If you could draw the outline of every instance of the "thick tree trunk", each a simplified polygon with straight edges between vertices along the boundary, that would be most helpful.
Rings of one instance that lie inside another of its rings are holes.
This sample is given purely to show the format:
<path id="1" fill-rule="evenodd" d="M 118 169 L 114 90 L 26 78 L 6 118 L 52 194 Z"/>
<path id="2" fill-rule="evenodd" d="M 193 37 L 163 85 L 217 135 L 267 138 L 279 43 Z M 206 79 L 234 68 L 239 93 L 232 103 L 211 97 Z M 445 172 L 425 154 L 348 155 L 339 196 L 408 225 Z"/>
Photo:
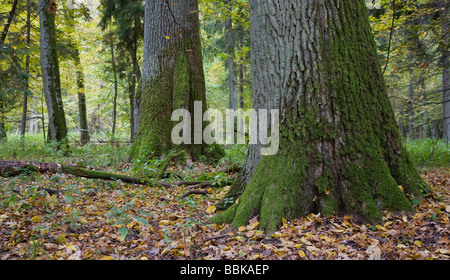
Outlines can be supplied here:
<path id="1" fill-rule="evenodd" d="M 172 129 L 176 123 L 171 120 L 172 112 L 177 109 L 186 109 L 194 116 L 194 101 L 202 101 L 201 116 L 206 109 L 205 86 L 202 58 L 198 12 L 198 0 L 179 1 L 165 0 L 147 0 L 145 9 L 144 38 L 144 52 L 142 70 L 142 81 L 141 102 L 139 116 L 139 131 L 130 151 L 131 157 L 152 153 L 155 157 L 166 153 L 173 148 L 177 148 L 171 138 Z M 207 145 L 203 143 L 194 143 L 194 131 L 191 130 L 191 142 L 183 146 L 195 160 L 207 152 Z M 223 151 L 215 146 L 214 151 L 223 155 Z"/>
<path id="2" fill-rule="evenodd" d="M 59 147 L 62 147 L 67 150 L 68 146 L 67 137 L 67 128 L 61 92 L 59 67 L 56 42 L 56 28 L 55 24 L 56 4 L 55 0 L 39 0 L 40 36 L 40 57 L 41 71 L 43 83 L 43 89 L 47 106 L 49 122 L 49 132 L 48 139 L 51 141 L 56 141 L 59 143 Z"/>
<path id="3" fill-rule="evenodd" d="M 87 118 L 86 97 L 84 83 L 84 78 L 83 69 L 80 58 L 78 49 L 76 49 L 75 52 L 74 62 L 75 66 L 77 83 L 78 93 L 78 103 L 79 113 L 80 135 L 80 141 L 82 145 L 86 145 L 90 142 L 90 138 Z"/>
<path id="4" fill-rule="evenodd" d="M 251 180 L 238 200 L 230 208 L 214 217 L 212 221 L 217 223 L 228 222 L 237 227 L 247 224 L 250 218 L 258 215 L 261 229 L 273 232 L 284 218 L 288 219 L 319 212 L 325 215 L 342 214 L 351 214 L 366 220 L 373 221 L 381 219 L 381 210 L 413 210 L 407 196 L 421 196 L 425 184 L 410 161 L 402 142 L 389 100 L 377 56 L 376 46 L 371 32 L 366 5 L 363 0 L 351 1 L 266 1 L 250 0 L 252 40 L 252 61 L 254 98 L 267 100 L 260 103 L 270 108 L 280 108 L 280 149 L 276 155 L 262 157 Z"/>

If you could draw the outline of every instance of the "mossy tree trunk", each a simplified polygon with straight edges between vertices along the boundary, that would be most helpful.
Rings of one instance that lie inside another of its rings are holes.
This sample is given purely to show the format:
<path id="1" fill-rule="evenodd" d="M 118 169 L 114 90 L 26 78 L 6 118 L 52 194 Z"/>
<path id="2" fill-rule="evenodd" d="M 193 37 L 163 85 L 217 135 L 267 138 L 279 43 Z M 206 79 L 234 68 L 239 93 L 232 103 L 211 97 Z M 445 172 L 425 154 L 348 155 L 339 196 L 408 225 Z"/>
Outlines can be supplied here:
<path id="1" fill-rule="evenodd" d="M 57 50 L 55 17 L 57 8 L 55 0 L 39 0 L 40 36 L 40 57 L 41 71 L 43 83 L 43 89 L 47 106 L 47 109 L 49 121 L 49 133 L 48 138 L 49 140 L 58 142 L 60 148 L 68 150 L 67 133 L 67 128 L 61 93 L 60 76 Z"/>
<path id="2" fill-rule="evenodd" d="M 387 94 L 368 18 L 368 13 L 364 0 L 346 1 L 307 0 L 303 1 L 268 1 L 250 0 L 250 16 L 252 43 L 252 65 L 255 100 L 264 100 L 263 107 L 280 109 L 280 149 L 276 155 L 262 156 L 254 174 L 239 199 L 229 208 L 212 219 L 215 223 L 231 223 L 236 227 L 244 225 L 253 217 L 258 215 L 261 229 L 273 232 L 281 223 L 283 218 L 290 219 L 306 215 L 313 212 L 328 215 L 352 214 L 367 221 L 379 220 L 383 209 L 394 211 L 409 211 L 413 208 L 407 196 L 420 196 L 426 186 L 411 162 L 402 142 Z"/>
<path id="3" fill-rule="evenodd" d="M 179 1 L 165 0 L 147 0 L 145 7 L 144 38 L 144 49 L 142 71 L 142 86 L 139 117 L 139 130 L 131 149 L 131 157 L 151 153 L 155 156 L 160 156 L 175 148 L 181 148 L 174 145 L 171 139 L 171 130 L 177 124 L 171 121 L 172 112 L 176 109 L 187 109 L 191 114 L 193 121 L 194 115 L 194 101 L 202 101 L 201 116 L 206 109 L 205 88 L 205 82 L 203 69 L 198 12 L 198 0 Z M 194 133 L 192 124 L 192 139 L 191 144 L 183 144 L 182 148 L 187 150 L 194 160 L 207 152 L 207 145 L 194 143 Z M 224 153 L 216 145 L 213 150 Z"/>

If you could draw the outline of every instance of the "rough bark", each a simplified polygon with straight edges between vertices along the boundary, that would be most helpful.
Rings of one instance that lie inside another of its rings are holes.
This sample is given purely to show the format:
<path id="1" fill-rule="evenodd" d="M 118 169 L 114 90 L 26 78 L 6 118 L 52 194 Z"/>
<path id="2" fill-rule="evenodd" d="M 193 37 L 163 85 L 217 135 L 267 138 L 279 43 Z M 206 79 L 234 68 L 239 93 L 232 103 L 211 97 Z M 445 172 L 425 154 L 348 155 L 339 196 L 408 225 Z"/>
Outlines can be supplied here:
<path id="1" fill-rule="evenodd" d="M 157 157 L 166 154 L 171 148 L 185 148 L 194 160 L 207 152 L 207 145 L 194 143 L 193 137 L 191 143 L 176 146 L 172 143 L 171 132 L 175 123 L 171 121 L 172 112 L 176 109 L 184 108 L 194 114 L 194 101 L 202 101 L 202 114 L 206 110 L 205 83 L 202 60 L 197 0 L 175 1 L 164 0 L 152 1 L 148 0 L 145 7 L 144 40 L 144 50 L 142 70 L 142 82 L 141 101 L 139 117 L 139 132 L 130 150 L 130 157 L 152 154 Z M 223 155 L 223 151 L 216 146 L 213 151 Z M 190 135 L 194 136 L 193 130 Z"/>
<path id="2" fill-rule="evenodd" d="M 259 216 L 260 227 L 267 231 L 274 231 L 284 218 L 289 219 L 320 212 L 324 215 L 350 214 L 368 221 L 381 220 L 381 210 L 400 211 L 411 211 L 412 207 L 407 196 L 421 196 L 426 185 L 412 164 L 402 142 L 387 94 L 368 17 L 366 5 L 363 0 L 351 1 L 266 1 L 250 0 L 250 19 L 252 34 L 252 62 L 254 99 L 266 99 L 263 106 L 280 109 L 280 149 L 276 155 L 262 157 L 249 183 L 240 197 L 230 208 L 214 217 L 211 222 L 227 222 L 237 227 L 247 224 L 252 217 Z"/>
<path id="3" fill-rule="evenodd" d="M 47 109 L 49 121 L 49 132 L 48 139 L 51 141 L 55 141 L 66 150 L 68 150 L 67 133 L 67 128 L 61 93 L 59 65 L 57 53 L 55 17 L 56 11 L 56 4 L 55 0 L 39 0 L 40 36 L 40 57 L 41 71 L 43 83 L 43 89 L 47 106 Z"/>

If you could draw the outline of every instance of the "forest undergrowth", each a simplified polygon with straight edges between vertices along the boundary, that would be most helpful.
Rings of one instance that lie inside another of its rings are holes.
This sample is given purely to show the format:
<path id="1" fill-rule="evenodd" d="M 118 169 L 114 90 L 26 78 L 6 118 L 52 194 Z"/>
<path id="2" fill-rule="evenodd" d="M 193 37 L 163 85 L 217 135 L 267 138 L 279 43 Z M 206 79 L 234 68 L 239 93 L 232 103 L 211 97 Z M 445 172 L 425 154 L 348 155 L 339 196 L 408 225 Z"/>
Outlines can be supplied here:
<path id="1" fill-rule="evenodd" d="M 449 221 L 450 211 L 450 171 L 449 167 L 426 168 L 421 171 L 423 178 L 434 190 L 424 201 L 414 200 L 410 202 L 416 206 L 416 213 L 384 213 L 383 221 L 378 224 L 362 224 L 349 216 L 336 216 L 324 217 L 319 214 L 311 214 L 306 217 L 293 220 L 283 220 L 283 226 L 273 233 L 266 234 L 258 229 L 257 217 L 251 220 L 249 225 L 234 229 L 227 225 L 210 224 L 207 220 L 216 214 L 215 204 L 225 195 L 236 173 L 223 171 L 225 167 L 245 157 L 245 148 L 228 150 L 228 156 L 218 165 L 195 163 L 186 160 L 182 163 L 173 163 L 168 166 L 166 176 L 161 182 L 199 181 L 214 182 L 214 184 L 181 185 L 167 186 L 126 184 L 120 181 L 110 181 L 83 178 L 64 174 L 32 173 L 6 178 L 0 177 L 0 260 L 29 259 L 111 260 L 134 259 L 144 260 L 199 259 L 209 260 L 224 259 L 258 260 L 325 259 L 329 260 L 352 259 L 420 259 L 443 260 L 450 259 Z M 108 171 L 131 175 L 148 174 L 157 170 L 158 161 L 122 163 L 105 154 L 114 148 L 108 144 L 109 149 L 90 147 L 96 150 L 96 164 L 101 157 L 106 164 L 98 167 Z M 127 147 L 115 147 L 117 153 L 123 156 Z M 73 158 L 75 163 L 81 160 Z"/>

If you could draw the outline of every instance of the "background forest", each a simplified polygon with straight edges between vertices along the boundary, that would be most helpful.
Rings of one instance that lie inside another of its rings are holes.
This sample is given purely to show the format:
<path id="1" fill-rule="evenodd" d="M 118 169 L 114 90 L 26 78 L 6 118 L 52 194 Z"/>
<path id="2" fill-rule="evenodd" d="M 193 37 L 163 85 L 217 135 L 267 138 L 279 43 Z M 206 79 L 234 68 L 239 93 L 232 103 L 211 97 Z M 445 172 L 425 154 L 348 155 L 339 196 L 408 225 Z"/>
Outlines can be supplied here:
<path id="1" fill-rule="evenodd" d="M 63 100 L 71 142 L 83 142 L 80 138 L 80 127 L 78 88 L 76 76 L 78 70 L 83 73 L 86 102 L 87 128 L 93 142 L 111 140 L 132 141 L 134 95 L 139 93 L 137 81 L 142 54 L 143 18 L 143 4 L 139 1 L 105 1 L 61 1 L 56 19 L 58 49 L 61 77 Z M 368 1 L 370 17 L 392 105 L 404 140 L 413 146 L 424 145 L 435 150 L 443 149 L 444 128 L 450 121 L 444 117 L 444 93 L 449 91 L 443 87 L 448 83 L 448 47 L 445 41 L 448 31 L 441 17 L 439 1 L 402 1 L 394 5 L 392 1 Z M 5 1 L 1 5 L 0 17 L 5 24 L 2 33 L 1 65 L 0 138 L 22 134 L 44 138 L 46 132 L 43 128 L 48 124 L 39 66 L 39 28 L 37 3 L 33 1 Z M 239 107 L 251 108 L 251 82 L 248 5 L 247 1 L 200 1 L 201 32 L 207 91 L 207 100 L 210 107 L 223 110 L 229 106 L 230 95 L 239 95 Z"/>
<path id="2" fill-rule="evenodd" d="M 419 205 L 424 214 L 410 219 L 389 215 L 383 218 L 386 224 L 369 227 L 353 224 L 346 218 L 335 218 L 327 227 L 322 217 L 313 214 L 304 219 L 290 223 L 284 220 L 282 229 L 271 236 L 281 243 L 254 243 L 264 238 L 264 233 L 257 230 L 257 220 L 239 229 L 238 233 L 223 231 L 224 226 L 203 224 L 202 216 L 215 213 L 214 203 L 225 194 L 235 172 L 245 161 L 247 145 L 224 146 L 225 156 L 217 164 L 184 162 L 186 169 L 174 173 L 177 167 L 168 161 L 136 157 L 129 161 L 129 149 L 137 133 L 144 35 L 144 0 L 56 0 L 56 40 L 63 101 L 71 153 L 67 154 L 54 143 L 49 141 L 49 123 L 40 66 L 39 9 L 36 0 L 0 0 L 0 156 L 0 160 L 20 160 L 58 162 L 122 173 L 147 179 L 158 173 L 157 179 L 167 179 L 176 174 L 176 180 L 192 180 L 211 183 L 196 193 L 194 189 L 128 188 L 120 181 L 92 181 L 55 174 L 31 175 L 1 180 L 0 223 L 12 218 L 15 210 L 28 209 L 9 229 L 0 230 L 0 258 L 107 259 L 131 258 L 142 259 L 205 258 L 271 259 L 280 258 L 312 259 L 325 258 L 339 259 L 352 258 L 434 259 L 449 258 L 448 239 L 433 237 L 415 231 L 414 227 L 436 222 L 436 232 L 443 233 L 443 225 L 448 225 L 448 174 L 450 166 L 450 84 L 449 17 L 444 0 L 366 0 L 377 49 L 391 104 L 406 148 L 427 182 L 443 194 L 447 203 Z M 199 0 L 199 11 L 207 103 L 209 107 L 224 111 L 228 108 L 252 108 L 252 77 L 250 61 L 250 29 L 248 0 Z M 298 240 L 291 233 L 299 228 L 313 232 L 302 236 L 303 247 L 298 247 Z M 403 233 L 410 239 L 395 239 L 392 230 Z M 90 216 L 101 212 L 104 218 L 95 219 Z M 208 195 L 209 199 L 194 198 L 191 194 L 200 196 Z M 36 207 L 45 208 L 45 214 L 36 211 Z M 315 228 L 315 224 L 323 222 L 323 227 Z M 380 237 L 393 239 L 380 242 Z M 339 239 L 351 241 L 338 244 Z M 59 223 L 66 226 L 56 230 Z M 62 215 L 57 214 L 58 209 L 63 209 Z M 202 208 L 206 213 L 195 213 Z M 32 228 L 25 233 L 19 230 Z M 115 241 L 106 241 L 105 236 Z"/>

